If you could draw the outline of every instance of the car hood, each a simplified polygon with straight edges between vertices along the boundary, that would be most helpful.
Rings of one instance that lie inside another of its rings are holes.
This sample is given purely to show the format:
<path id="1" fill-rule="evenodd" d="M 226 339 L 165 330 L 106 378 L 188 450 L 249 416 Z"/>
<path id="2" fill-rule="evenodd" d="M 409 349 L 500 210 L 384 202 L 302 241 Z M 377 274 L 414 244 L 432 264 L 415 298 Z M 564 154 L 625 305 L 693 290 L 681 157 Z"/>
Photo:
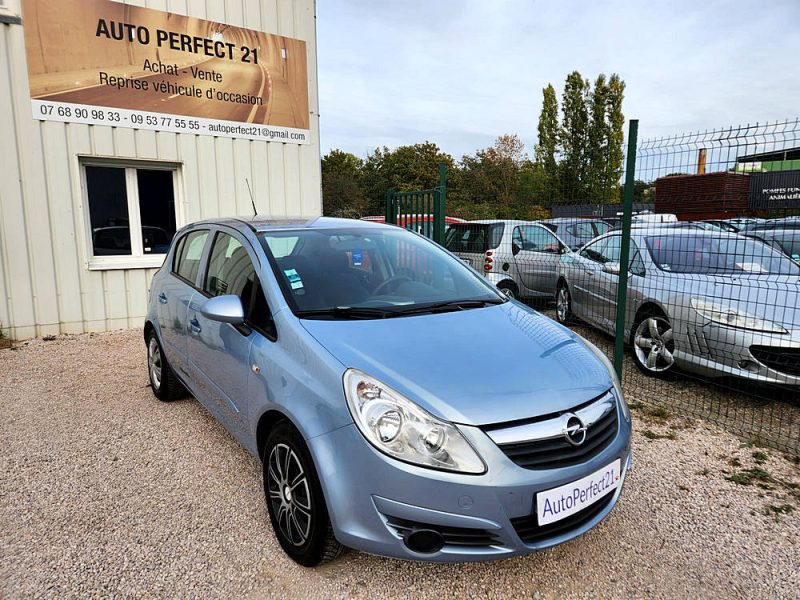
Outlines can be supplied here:
<path id="1" fill-rule="evenodd" d="M 704 298 L 722 305 L 734 307 L 792 330 L 800 328 L 800 280 L 795 276 L 737 276 L 693 275 L 684 276 L 669 287 L 688 296 Z"/>
<path id="2" fill-rule="evenodd" d="M 301 320 L 302 326 L 346 367 L 358 369 L 378 379 L 440 418 L 461 424 L 480 425 L 524 419 L 571 408 L 606 392 L 613 384 L 607 369 L 580 337 L 548 318 L 516 302 L 456 312 L 370 320 Z"/>

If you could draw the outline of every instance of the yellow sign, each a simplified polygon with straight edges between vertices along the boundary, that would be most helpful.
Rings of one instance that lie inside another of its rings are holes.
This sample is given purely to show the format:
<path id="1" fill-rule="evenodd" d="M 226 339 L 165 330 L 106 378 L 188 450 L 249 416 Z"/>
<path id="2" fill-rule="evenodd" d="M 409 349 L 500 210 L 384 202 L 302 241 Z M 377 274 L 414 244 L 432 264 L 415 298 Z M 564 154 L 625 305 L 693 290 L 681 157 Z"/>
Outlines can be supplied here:
<path id="1" fill-rule="evenodd" d="M 36 119 L 85 123 L 304 144 L 310 142 L 306 45 L 304 41 L 200 19 L 103 0 L 23 0 L 23 17 L 33 114 Z"/>

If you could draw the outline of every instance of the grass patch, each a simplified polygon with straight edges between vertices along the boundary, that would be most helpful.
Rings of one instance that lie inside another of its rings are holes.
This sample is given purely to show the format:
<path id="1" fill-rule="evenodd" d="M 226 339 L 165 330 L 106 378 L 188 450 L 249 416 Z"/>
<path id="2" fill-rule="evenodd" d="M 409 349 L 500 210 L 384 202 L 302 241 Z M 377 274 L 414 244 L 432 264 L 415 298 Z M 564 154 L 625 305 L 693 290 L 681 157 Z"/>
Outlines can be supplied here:
<path id="1" fill-rule="evenodd" d="M 660 439 L 665 439 L 674 440 L 678 438 L 675 433 L 671 431 L 666 434 L 659 434 L 649 429 L 647 429 L 643 431 L 642 430 L 641 435 L 650 441 Z"/>
<path id="2" fill-rule="evenodd" d="M 749 448 L 753 448 L 755 444 L 752 440 L 750 441 L 744 441 L 740 442 L 739 448 L 742 449 Z"/>
<path id="3" fill-rule="evenodd" d="M 787 515 L 793 513 L 796 509 L 790 504 L 784 504 L 782 505 L 768 505 L 766 510 L 766 514 L 769 515 L 774 516 L 776 520 L 779 520 L 781 515 Z"/>
<path id="4" fill-rule="evenodd" d="M 769 473 L 758 467 L 755 467 L 724 477 L 728 480 L 739 485 L 750 485 L 755 482 L 758 483 L 774 483 L 775 481 Z"/>
<path id="5" fill-rule="evenodd" d="M 756 463 L 761 464 L 765 463 L 766 462 L 768 458 L 768 454 L 764 452 L 760 451 L 756 451 L 752 453 L 752 456 Z"/>

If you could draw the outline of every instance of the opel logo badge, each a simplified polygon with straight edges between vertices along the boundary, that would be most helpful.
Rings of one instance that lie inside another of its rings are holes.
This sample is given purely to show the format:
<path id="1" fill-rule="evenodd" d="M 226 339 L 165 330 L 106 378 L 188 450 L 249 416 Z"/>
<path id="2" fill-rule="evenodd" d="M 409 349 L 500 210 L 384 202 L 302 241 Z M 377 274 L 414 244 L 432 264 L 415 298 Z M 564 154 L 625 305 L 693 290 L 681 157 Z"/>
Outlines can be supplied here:
<path id="1" fill-rule="evenodd" d="M 570 413 L 565 415 L 565 424 L 563 430 L 563 434 L 566 440 L 573 446 L 579 446 L 583 444 L 587 435 L 587 427 L 577 415 Z"/>

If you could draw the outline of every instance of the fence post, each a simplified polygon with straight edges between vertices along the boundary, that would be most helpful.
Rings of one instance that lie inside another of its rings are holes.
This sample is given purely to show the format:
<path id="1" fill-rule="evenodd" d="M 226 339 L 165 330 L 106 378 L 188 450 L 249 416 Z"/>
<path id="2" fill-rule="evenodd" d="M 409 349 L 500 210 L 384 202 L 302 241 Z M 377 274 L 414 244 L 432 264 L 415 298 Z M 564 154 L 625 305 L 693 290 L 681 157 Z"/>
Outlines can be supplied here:
<path id="1" fill-rule="evenodd" d="M 623 204 L 622 233 L 620 256 L 620 265 L 617 295 L 614 365 L 618 378 L 622 379 L 624 353 L 626 304 L 629 267 L 629 256 L 632 210 L 634 191 L 636 152 L 638 128 L 638 119 L 632 119 L 629 124 L 629 129 Z"/>
<path id="2" fill-rule="evenodd" d="M 434 203 L 434 221 L 433 240 L 440 245 L 444 245 L 445 229 L 445 214 L 446 192 L 446 187 L 447 165 L 445 161 L 439 162 L 439 174 L 438 201 Z"/>
<path id="3" fill-rule="evenodd" d="M 395 206 L 394 191 L 393 189 L 390 189 L 385 192 L 385 222 L 388 224 L 396 224 L 396 215 L 397 211 Z"/>

